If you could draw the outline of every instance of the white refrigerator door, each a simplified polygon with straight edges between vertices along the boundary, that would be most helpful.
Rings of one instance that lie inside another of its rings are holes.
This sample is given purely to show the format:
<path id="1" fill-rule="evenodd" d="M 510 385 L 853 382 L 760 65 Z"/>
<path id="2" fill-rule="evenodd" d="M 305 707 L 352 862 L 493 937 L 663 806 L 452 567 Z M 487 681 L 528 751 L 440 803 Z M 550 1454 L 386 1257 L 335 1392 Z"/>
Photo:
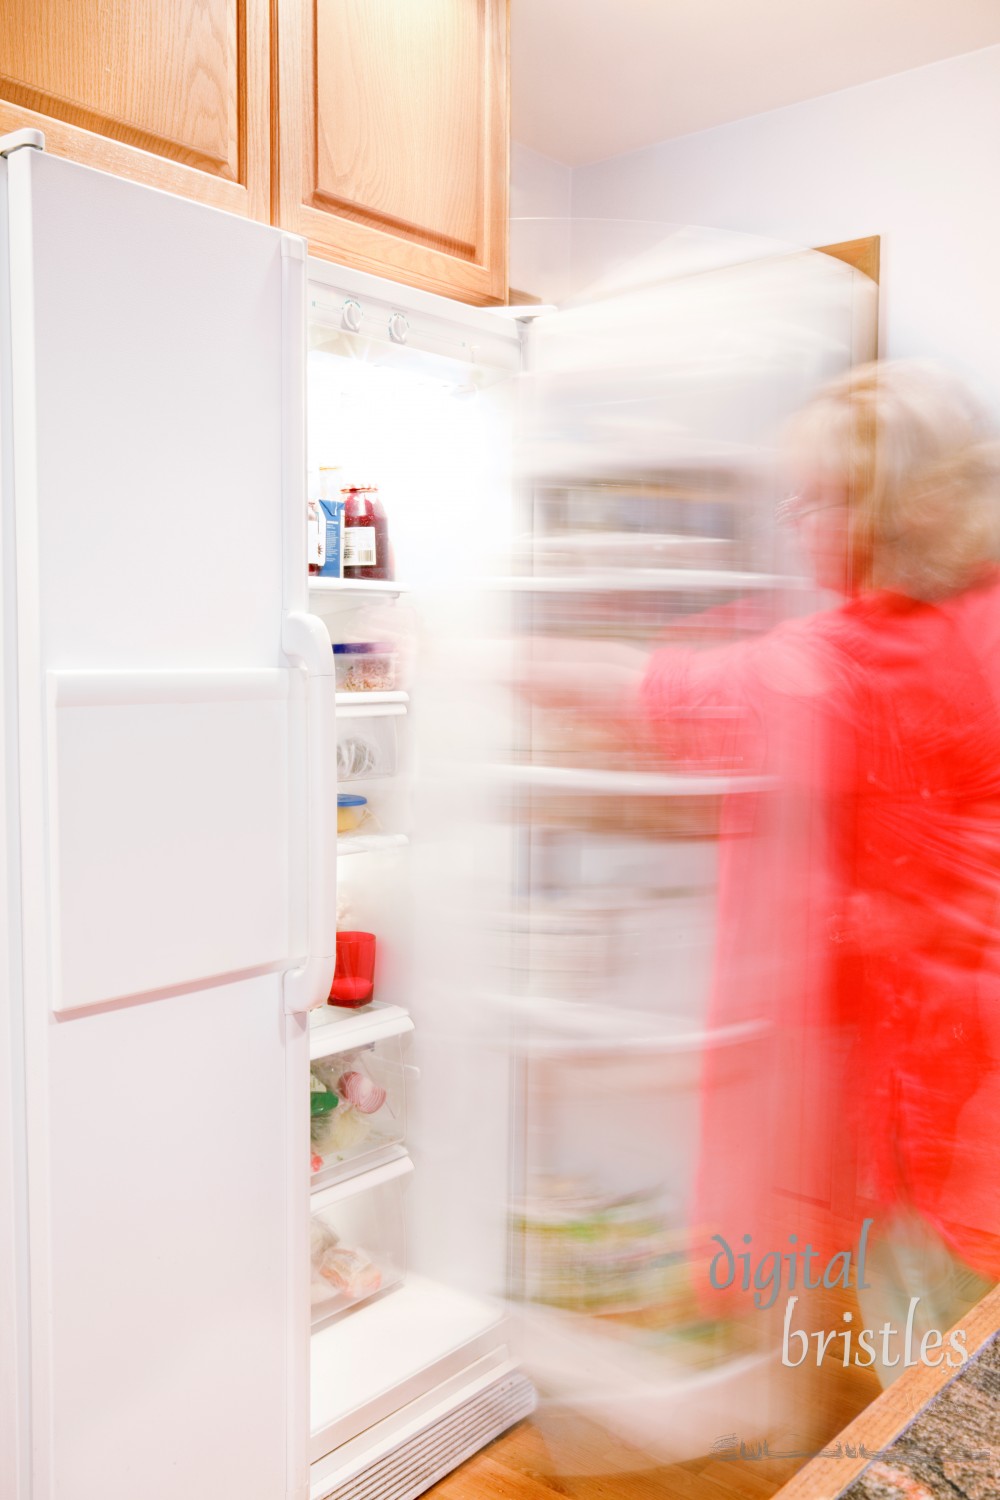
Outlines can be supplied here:
<path id="1" fill-rule="evenodd" d="M 24 1021 L 32 1500 L 268 1500 L 302 1491 L 306 1477 L 308 1139 L 306 1010 L 329 990 L 333 944 L 333 808 L 323 802 L 322 758 L 332 739 L 333 683 L 328 636 L 305 611 L 304 244 L 279 232 L 21 147 L 0 164 L 10 232 L 0 249 L 10 290 L 10 368 L 0 429 L 13 449 L 9 482 L 16 553 L 16 683 L 5 682 L 8 710 L 16 703 L 22 959 L 14 1000 Z"/>

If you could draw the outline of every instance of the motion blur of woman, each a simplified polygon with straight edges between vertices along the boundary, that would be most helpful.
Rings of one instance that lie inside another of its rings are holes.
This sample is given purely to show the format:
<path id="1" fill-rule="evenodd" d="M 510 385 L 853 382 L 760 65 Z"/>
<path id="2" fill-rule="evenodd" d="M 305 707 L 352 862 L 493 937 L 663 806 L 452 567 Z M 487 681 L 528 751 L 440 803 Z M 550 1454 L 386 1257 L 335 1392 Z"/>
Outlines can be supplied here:
<path id="1" fill-rule="evenodd" d="M 621 649 L 602 672 L 603 708 L 644 726 L 662 755 L 688 763 L 702 755 L 774 776 L 783 789 L 780 813 L 733 797 L 723 817 L 717 958 L 709 1024 L 716 1027 L 767 1014 L 777 1041 L 745 1060 L 748 1078 L 734 1088 L 732 1057 L 709 1051 L 703 1078 L 701 1165 L 694 1217 L 752 1258 L 814 1246 L 820 1268 L 834 1253 L 854 1249 L 864 1220 L 871 1219 L 861 1323 L 877 1332 L 888 1319 L 898 1336 L 876 1363 L 884 1384 L 904 1369 L 902 1336 L 909 1315 L 914 1360 L 925 1330 L 947 1331 L 1000 1276 L 1000 718 L 1000 454 L 977 403 L 957 382 L 929 365 L 890 363 L 859 368 L 827 388 L 795 421 L 789 440 L 797 494 L 783 507 L 822 586 L 841 602 L 750 640 L 699 652 L 666 648 L 640 660 Z M 559 692 L 595 695 L 593 662 L 572 683 L 562 662 Z M 769 837 L 773 856 L 763 874 L 747 830 Z M 531 672 L 537 690 L 547 675 L 543 660 Z M 839 1307 L 825 1327 L 844 1331 Z M 822 1326 L 822 1309 L 811 1306 L 812 1330 Z M 705 1281 L 704 1299 L 723 1295 Z"/>

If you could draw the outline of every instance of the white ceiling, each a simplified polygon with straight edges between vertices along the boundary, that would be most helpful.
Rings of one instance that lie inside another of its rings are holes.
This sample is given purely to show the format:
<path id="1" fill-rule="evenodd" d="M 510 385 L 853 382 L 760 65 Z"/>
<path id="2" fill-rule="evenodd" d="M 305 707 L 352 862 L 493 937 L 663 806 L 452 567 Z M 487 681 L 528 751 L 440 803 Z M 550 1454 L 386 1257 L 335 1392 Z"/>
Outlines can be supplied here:
<path id="1" fill-rule="evenodd" d="M 1000 42 L 1000 0 L 511 0 L 512 136 L 517 142 L 574 167 L 663 140 L 811 98 Z"/>

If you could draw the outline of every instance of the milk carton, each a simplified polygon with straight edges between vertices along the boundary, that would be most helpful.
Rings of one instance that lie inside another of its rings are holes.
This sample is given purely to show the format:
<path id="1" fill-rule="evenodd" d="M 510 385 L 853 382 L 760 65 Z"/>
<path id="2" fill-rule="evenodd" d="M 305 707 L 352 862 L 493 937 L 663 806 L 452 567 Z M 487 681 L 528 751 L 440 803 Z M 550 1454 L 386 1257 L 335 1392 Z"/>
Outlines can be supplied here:
<path id="1" fill-rule="evenodd" d="M 322 555 L 319 571 L 321 577 L 342 577 L 343 571 L 342 542 L 344 503 L 339 494 L 339 468 L 321 468 L 319 472 L 319 530 Z"/>

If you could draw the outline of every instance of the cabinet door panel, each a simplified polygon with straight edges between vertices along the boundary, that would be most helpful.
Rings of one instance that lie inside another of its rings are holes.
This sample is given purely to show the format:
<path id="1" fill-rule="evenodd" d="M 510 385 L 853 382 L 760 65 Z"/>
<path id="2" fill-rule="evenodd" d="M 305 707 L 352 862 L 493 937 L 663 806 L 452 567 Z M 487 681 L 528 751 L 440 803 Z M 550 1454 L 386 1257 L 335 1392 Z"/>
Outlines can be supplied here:
<path id="1" fill-rule="evenodd" d="M 279 0 L 279 150 L 277 163 L 279 223 L 309 237 L 314 252 L 414 284 L 479 302 L 503 301 L 506 290 L 507 146 L 507 0 L 421 0 L 421 4 L 400 6 L 397 0 Z"/>
<path id="2" fill-rule="evenodd" d="M 122 0 L 6 0 L 0 12 L 0 130 L 32 125 L 43 130 L 51 152 L 258 218 L 268 217 L 268 0 Z"/>

